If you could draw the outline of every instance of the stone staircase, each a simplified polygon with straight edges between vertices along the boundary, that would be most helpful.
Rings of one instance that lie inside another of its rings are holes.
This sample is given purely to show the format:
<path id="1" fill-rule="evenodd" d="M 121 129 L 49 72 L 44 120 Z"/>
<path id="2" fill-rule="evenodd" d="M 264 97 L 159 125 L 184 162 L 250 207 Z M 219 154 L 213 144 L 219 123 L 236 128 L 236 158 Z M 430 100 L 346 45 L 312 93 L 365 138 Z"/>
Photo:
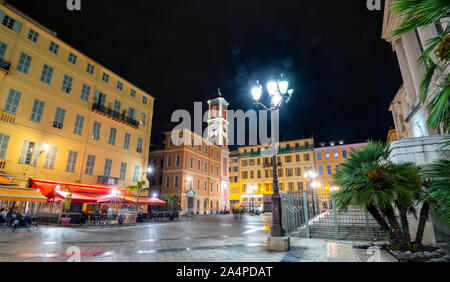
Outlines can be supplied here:
<path id="1" fill-rule="evenodd" d="M 311 238 L 333 239 L 344 240 L 353 240 L 368 241 L 369 239 L 366 226 L 364 210 L 356 207 L 350 207 L 347 211 L 341 213 L 337 213 L 338 231 L 338 237 L 336 238 L 335 226 L 333 212 L 330 210 L 323 213 L 309 220 L 309 229 Z M 371 240 L 376 241 L 385 240 L 386 236 L 385 232 L 381 228 L 375 220 L 369 214 L 369 227 Z M 306 237 L 306 230 L 304 224 L 295 231 L 290 234 L 295 237 Z"/>

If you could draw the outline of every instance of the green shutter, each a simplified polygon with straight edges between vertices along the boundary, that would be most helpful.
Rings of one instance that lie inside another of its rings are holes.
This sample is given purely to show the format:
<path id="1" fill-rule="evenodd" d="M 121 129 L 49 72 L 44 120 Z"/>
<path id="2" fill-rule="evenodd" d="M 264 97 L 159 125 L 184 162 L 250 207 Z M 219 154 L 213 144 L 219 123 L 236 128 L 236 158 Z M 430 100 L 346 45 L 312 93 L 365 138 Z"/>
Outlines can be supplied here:
<path id="1" fill-rule="evenodd" d="M 0 23 L 3 22 L 5 14 L 5 12 L 4 11 L 0 9 Z"/>
<path id="2" fill-rule="evenodd" d="M 94 103 L 98 104 L 99 102 L 99 94 L 100 94 L 98 90 L 95 91 Z"/>
<path id="3" fill-rule="evenodd" d="M 17 20 L 16 19 L 13 27 L 13 29 L 16 33 L 20 33 L 21 28 L 22 26 L 22 22 L 21 22 Z"/>
<path id="4" fill-rule="evenodd" d="M 27 150 L 29 145 L 29 141 L 28 140 L 24 140 L 23 146 L 21 152 L 19 160 L 19 164 L 23 164 L 25 163 L 26 153 L 27 155 Z"/>
<path id="5" fill-rule="evenodd" d="M 37 166 L 37 162 L 40 154 L 41 153 L 40 149 L 41 145 L 41 143 L 35 143 L 32 159 L 31 165 L 35 167 Z"/>
<path id="6" fill-rule="evenodd" d="M 0 159 L 4 159 L 6 154 L 7 149 L 10 137 L 9 135 L 4 134 L 0 133 Z"/>

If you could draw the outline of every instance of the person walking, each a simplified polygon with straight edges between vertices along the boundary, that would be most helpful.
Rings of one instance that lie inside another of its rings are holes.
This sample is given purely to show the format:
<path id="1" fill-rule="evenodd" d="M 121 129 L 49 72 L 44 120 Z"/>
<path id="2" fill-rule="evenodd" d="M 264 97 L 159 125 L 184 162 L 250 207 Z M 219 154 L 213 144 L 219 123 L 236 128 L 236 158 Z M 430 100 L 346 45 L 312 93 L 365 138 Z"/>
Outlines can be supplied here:
<path id="1" fill-rule="evenodd" d="M 108 224 L 110 224 L 111 223 L 113 219 L 113 215 L 114 211 L 112 207 L 109 207 L 107 211 L 107 216 Z"/>
<path id="2" fill-rule="evenodd" d="M 2 209 L 0 216 L 0 223 L 7 223 L 7 220 L 8 208 L 6 207 Z"/>
<path id="3" fill-rule="evenodd" d="M 121 226 L 125 220 L 127 214 L 127 210 L 123 204 L 120 210 L 119 211 L 119 215 L 118 222 Z"/>

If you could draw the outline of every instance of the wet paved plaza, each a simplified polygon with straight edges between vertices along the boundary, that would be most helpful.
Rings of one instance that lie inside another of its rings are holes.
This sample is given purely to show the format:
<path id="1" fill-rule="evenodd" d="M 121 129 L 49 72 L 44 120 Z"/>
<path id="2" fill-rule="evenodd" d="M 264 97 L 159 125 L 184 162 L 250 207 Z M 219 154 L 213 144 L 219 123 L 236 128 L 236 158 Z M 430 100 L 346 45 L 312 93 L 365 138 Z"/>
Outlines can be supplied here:
<path id="1" fill-rule="evenodd" d="M 350 245 L 335 244 L 331 241 L 296 238 L 291 238 L 291 251 L 287 253 L 270 252 L 265 249 L 265 243 L 270 231 L 271 216 L 255 216 L 245 215 L 241 221 L 237 221 L 230 215 L 217 215 L 213 216 L 199 216 L 192 218 L 182 218 L 178 221 L 170 222 L 161 222 L 109 228 L 82 228 L 42 227 L 34 229 L 23 229 L 15 231 L 5 230 L 0 231 L 0 261 L 32 262 L 61 262 L 79 259 L 83 262 L 237 262 L 277 262 L 282 261 L 289 262 L 312 261 L 358 261 L 352 254 L 345 254 L 349 249 Z M 343 246 L 347 251 L 339 251 Z"/>

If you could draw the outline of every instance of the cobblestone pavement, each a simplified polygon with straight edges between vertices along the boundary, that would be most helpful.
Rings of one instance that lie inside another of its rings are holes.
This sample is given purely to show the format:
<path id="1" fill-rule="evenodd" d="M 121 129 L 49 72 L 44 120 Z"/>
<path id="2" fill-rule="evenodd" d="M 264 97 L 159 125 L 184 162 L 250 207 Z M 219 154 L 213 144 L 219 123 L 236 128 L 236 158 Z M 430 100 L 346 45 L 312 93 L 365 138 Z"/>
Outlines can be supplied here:
<path id="1" fill-rule="evenodd" d="M 262 262 L 339 261 L 359 261 L 354 254 L 348 252 L 348 245 L 338 244 L 323 240 L 291 238 L 291 251 L 287 253 L 270 252 L 266 250 L 265 243 L 270 231 L 271 216 L 253 216 L 245 215 L 241 221 L 236 221 L 231 215 L 219 215 L 215 216 L 199 216 L 192 218 L 182 218 L 180 221 L 144 224 L 132 226 L 93 229 L 79 228 L 46 227 L 30 230 L 21 230 L 0 232 L 0 261 L 31 262 L 64 262 L 75 258 L 72 251 L 79 250 L 81 262 L 122 262 L 236 262 Z M 342 253 L 341 248 L 345 249 Z"/>

